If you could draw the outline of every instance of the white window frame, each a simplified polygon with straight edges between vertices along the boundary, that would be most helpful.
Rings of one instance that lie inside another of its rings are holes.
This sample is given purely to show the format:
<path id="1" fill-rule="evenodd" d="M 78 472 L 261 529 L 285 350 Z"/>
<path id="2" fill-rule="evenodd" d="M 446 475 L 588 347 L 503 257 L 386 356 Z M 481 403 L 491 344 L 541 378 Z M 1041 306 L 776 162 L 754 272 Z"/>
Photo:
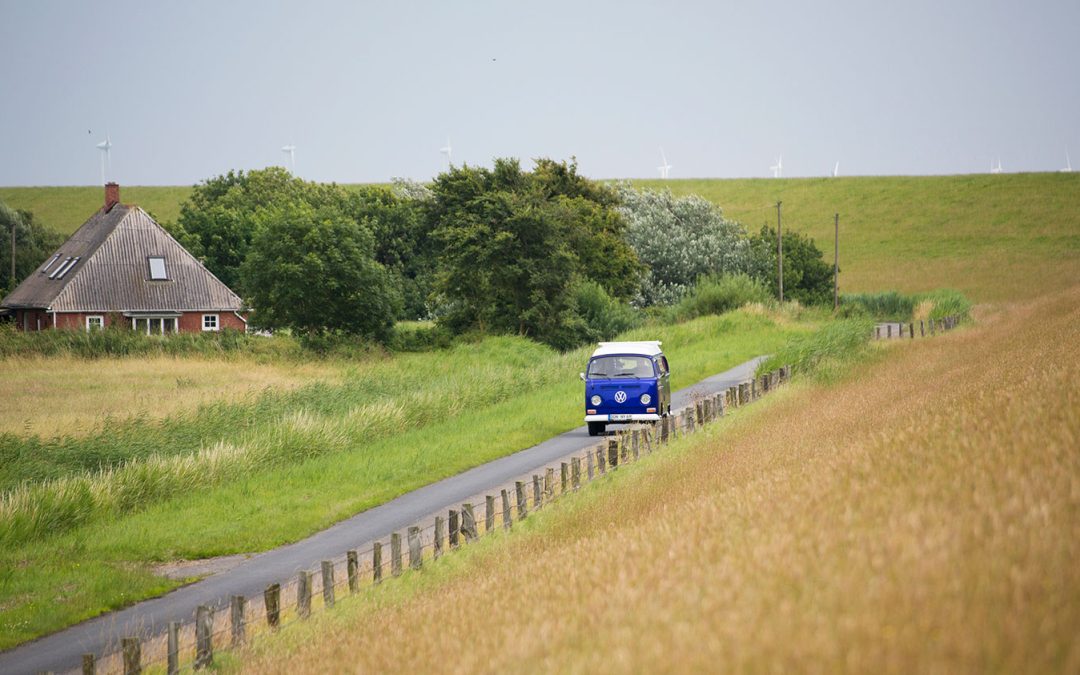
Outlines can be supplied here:
<path id="1" fill-rule="evenodd" d="M 103 330 L 105 326 L 104 321 L 104 315 L 87 315 L 85 319 L 87 333 L 93 330 Z M 97 325 L 92 327 L 91 323 L 96 321 Z"/>
<path id="2" fill-rule="evenodd" d="M 213 314 L 203 314 L 201 319 L 202 331 L 207 332 L 215 332 L 220 330 L 220 315 L 215 313 Z M 208 325 L 208 320 L 212 320 L 212 325 Z"/>
<path id="3" fill-rule="evenodd" d="M 149 272 L 148 280 L 168 280 L 168 275 L 164 256 L 149 256 L 147 257 Z M 161 276 L 159 277 L 154 275 L 154 261 L 160 261 L 161 269 Z"/>

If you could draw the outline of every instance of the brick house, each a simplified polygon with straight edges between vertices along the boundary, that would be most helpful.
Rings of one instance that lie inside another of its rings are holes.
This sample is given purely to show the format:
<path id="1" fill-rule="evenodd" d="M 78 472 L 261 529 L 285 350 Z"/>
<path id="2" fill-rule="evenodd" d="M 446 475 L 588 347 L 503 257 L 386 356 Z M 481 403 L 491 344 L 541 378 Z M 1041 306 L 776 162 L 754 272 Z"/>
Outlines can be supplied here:
<path id="1" fill-rule="evenodd" d="M 227 328 L 245 331 L 247 323 L 241 298 L 219 280 L 141 208 L 119 203 L 119 185 L 111 182 L 105 186 L 105 205 L 75 232 L 41 266 L 0 302 L 0 308 L 12 316 L 19 330 L 31 331 L 57 328 L 88 330 L 121 324 L 148 334 L 211 331 Z"/>

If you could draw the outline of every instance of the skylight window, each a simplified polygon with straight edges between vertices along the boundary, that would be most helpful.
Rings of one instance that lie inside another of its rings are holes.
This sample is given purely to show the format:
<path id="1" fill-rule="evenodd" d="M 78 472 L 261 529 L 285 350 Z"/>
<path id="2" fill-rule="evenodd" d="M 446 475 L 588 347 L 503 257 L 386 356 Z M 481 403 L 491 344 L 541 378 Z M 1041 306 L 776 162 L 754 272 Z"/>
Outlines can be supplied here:
<path id="1" fill-rule="evenodd" d="M 64 272 L 66 272 L 67 267 L 72 263 L 73 259 L 72 257 L 68 257 L 49 275 L 48 279 L 53 279 L 60 278 Z"/>
<path id="2" fill-rule="evenodd" d="M 80 259 L 80 257 L 73 257 L 75 258 L 70 258 L 54 272 L 56 279 L 62 279 L 77 263 Z M 50 278 L 54 278 L 51 275 Z"/>
<path id="3" fill-rule="evenodd" d="M 152 280 L 167 280 L 167 277 L 164 257 L 149 257 L 148 260 L 149 264 L 150 278 Z"/>
<path id="4" fill-rule="evenodd" d="M 57 253 L 45 264 L 41 270 L 41 273 L 45 274 L 60 257 L 60 253 Z"/>

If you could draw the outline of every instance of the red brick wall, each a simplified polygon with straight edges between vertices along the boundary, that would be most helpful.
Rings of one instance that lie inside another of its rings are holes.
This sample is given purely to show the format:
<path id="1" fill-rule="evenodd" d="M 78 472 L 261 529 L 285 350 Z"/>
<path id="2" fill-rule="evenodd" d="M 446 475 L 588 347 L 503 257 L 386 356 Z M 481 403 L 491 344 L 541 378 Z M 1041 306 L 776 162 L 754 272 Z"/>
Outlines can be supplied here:
<path id="1" fill-rule="evenodd" d="M 203 318 L 203 314 L 218 314 L 218 329 L 220 330 L 228 328 L 233 330 L 244 331 L 247 325 L 231 311 L 223 311 L 221 312 L 187 312 L 182 315 L 179 320 L 179 332 L 202 332 Z"/>
<path id="2" fill-rule="evenodd" d="M 246 330 L 246 323 L 230 311 L 224 312 L 185 312 L 178 318 L 178 331 L 183 332 L 202 332 L 202 314 L 217 313 L 219 329 Z M 106 327 L 112 325 L 115 319 L 121 326 L 130 328 L 132 324 L 131 319 L 118 314 L 112 314 L 105 312 L 93 312 L 89 313 L 56 313 L 57 328 L 86 330 L 86 316 L 102 316 Z M 37 330 L 37 322 L 39 318 L 42 330 L 52 328 L 53 315 L 40 310 L 16 310 L 16 326 L 21 331 L 24 326 L 24 316 L 29 319 L 29 331 Z"/>

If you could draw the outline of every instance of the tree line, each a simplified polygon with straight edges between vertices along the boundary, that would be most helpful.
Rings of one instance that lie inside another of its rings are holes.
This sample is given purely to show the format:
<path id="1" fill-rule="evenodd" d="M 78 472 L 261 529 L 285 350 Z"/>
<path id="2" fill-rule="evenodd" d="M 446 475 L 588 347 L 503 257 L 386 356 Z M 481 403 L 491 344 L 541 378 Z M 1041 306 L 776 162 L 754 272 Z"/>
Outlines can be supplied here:
<path id="1" fill-rule="evenodd" d="M 304 181 L 277 167 L 251 171 L 232 171 L 197 184 L 176 221 L 162 224 L 218 278 L 238 292 L 253 308 L 252 325 L 269 330 L 287 329 L 311 340 L 331 335 L 350 335 L 385 343 L 392 338 L 397 321 L 425 319 L 452 335 L 472 332 L 521 334 L 561 349 L 612 337 L 654 314 L 694 315 L 751 299 L 765 299 L 776 292 L 776 233 L 768 227 L 752 235 L 715 205 L 697 196 L 675 197 L 668 191 L 638 190 L 625 183 L 605 184 L 580 175 L 575 161 L 536 160 L 528 171 L 515 159 L 502 158 L 489 167 L 453 166 L 428 185 L 399 180 L 388 186 L 345 186 Z M 790 230 L 784 233 L 785 296 L 809 305 L 831 300 L 831 269 L 812 240 Z M 21 280 L 59 243 L 41 236 L 36 260 L 17 276 Z"/>

